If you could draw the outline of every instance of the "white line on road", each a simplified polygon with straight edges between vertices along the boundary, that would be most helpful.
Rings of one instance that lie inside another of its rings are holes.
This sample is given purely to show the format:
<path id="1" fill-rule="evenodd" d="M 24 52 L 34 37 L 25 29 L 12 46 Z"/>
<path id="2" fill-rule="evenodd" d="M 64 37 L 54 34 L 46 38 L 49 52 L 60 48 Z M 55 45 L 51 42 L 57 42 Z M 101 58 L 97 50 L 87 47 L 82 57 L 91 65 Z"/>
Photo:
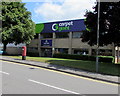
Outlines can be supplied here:
<path id="1" fill-rule="evenodd" d="M 0 71 L 0 73 L 7 74 L 5 75 L 10 75 L 10 74 L 6 72 Z"/>
<path id="2" fill-rule="evenodd" d="M 29 79 L 27 80 L 38 84 L 39 84 L 47 86 L 53 88 L 67 92 L 74 94 L 81 94 L 76 92 L 75 92 L 64 89 L 50 85 L 40 82 L 33 80 Z"/>

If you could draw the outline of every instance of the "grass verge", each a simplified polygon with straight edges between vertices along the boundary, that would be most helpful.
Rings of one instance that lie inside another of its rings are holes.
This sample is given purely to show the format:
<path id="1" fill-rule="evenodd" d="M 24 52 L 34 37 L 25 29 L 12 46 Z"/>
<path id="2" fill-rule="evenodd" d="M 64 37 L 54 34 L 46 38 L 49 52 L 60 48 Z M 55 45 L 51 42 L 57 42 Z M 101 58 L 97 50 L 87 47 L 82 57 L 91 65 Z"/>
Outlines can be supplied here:
<path id="1" fill-rule="evenodd" d="M 93 61 L 87 61 L 79 60 L 67 59 L 55 58 L 41 57 L 31 57 L 28 56 L 26 57 L 28 61 L 29 60 L 43 62 L 51 64 L 60 65 L 69 67 L 76 68 L 88 71 L 95 72 L 96 68 L 96 63 Z M 120 70 L 120 66 L 119 64 L 107 63 L 101 63 L 103 62 L 99 63 L 99 73 L 113 75 L 120 76 L 119 74 Z M 9 56 L 7 57 L 20 59 L 23 57 L 19 56 Z"/>

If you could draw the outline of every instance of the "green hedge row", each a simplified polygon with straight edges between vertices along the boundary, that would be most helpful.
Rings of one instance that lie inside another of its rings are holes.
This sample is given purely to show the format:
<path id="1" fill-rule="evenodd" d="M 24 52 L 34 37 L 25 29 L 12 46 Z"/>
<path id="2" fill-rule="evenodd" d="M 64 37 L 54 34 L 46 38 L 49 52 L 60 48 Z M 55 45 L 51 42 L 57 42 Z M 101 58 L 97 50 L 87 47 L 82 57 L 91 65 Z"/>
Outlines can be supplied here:
<path id="1" fill-rule="evenodd" d="M 39 55 L 39 53 L 29 52 L 27 52 L 27 56 L 31 56 L 38 57 Z"/>
<path id="2" fill-rule="evenodd" d="M 96 56 L 82 55 L 66 54 L 62 54 L 60 53 L 58 54 L 54 54 L 53 56 L 54 58 L 58 58 L 71 59 L 82 60 L 95 61 L 96 61 Z M 99 57 L 99 62 L 103 62 L 112 63 L 113 62 L 113 58 L 111 57 Z"/>

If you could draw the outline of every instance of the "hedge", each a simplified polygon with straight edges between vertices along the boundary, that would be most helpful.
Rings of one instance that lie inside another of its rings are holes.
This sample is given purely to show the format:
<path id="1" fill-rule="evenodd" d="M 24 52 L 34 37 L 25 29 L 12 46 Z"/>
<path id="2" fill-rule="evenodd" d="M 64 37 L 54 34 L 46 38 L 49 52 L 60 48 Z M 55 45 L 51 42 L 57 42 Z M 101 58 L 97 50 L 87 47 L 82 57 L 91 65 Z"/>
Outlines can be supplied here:
<path id="1" fill-rule="evenodd" d="M 95 61 L 96 61 L 96 56 L 82 55 L 66 54 L 58 53 L 60 54 L 54 54 L 53 57 L 56 58 L 60 58 L 69 59 L 82 60 Z M 111 57 L 99 57 L 99 62 L 103 62 L 112 63 L 113 62 L 113 58 Z"/>
<path id="2" fill-rule="evenodd" d="M 31 56 L 38 57 L 39 55 L 39 53 L 29 52 L 27 52 L 27 56 Z"/>

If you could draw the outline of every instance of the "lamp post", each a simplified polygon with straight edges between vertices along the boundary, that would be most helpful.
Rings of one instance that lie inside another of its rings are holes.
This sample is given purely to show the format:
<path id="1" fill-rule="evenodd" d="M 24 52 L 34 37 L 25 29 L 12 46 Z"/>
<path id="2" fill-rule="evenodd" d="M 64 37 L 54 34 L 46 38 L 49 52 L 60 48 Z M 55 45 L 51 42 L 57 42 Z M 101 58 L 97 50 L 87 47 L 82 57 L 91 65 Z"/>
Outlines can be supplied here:
<path id="1" fill-rule="evenodd" d="M 98 58 L 99 50 L 99 25 L 100 13 L 100 0 L 98 0 L 98 13 L 97 26 L 97 43 L 96 56 L 96 72 L 100 71 L 99 70 L 99 56 Z"/>
<path id="2" fill-rule="evenodd" d="M 39 58 L 41 55 L 41 50 L 40 45 L 41 47 L 40 36 L 40 32 L 38 35 L 38 48 Z"/>

